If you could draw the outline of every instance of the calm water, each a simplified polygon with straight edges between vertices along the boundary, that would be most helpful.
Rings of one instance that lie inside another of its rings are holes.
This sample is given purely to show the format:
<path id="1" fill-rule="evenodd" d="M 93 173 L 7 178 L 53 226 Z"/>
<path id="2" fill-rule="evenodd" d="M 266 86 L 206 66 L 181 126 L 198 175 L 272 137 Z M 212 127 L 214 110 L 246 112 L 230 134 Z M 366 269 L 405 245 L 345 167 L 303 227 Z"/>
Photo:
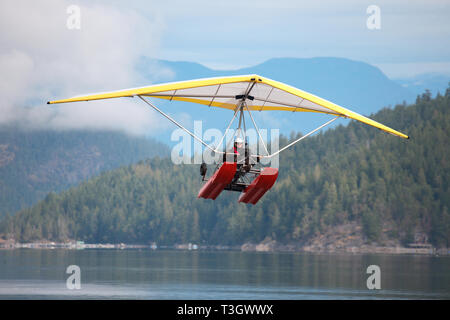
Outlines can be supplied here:
<path id="1" fill-rule="evenodd" d="M 338 254 L 270 253 L 182 251 L 142 250 L 50 250 L 21 249 L 17 250 L 0 250 L 0 299 L 189 299 L 450 299 L 450 257 L 442 257 L 407 255 L 362 255 Z M 368 290 L 366 286 L 366 267 L 374 264 L 381 268 L 381 290 Z M 66 268 L 70 265 L 78 265 L 81 270 L 81 290 L 66 289 Z"/>

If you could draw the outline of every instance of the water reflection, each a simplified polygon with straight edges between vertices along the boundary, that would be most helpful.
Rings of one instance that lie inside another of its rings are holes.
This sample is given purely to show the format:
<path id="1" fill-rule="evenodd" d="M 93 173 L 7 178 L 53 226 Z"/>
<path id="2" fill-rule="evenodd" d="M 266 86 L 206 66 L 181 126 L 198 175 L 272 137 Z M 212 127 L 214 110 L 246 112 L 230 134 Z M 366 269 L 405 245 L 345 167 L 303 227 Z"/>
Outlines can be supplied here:
<path id="1" fill-rule="evenodd" d="M 450 299 L 450 257 L 417 256 L 411 255 L 375 255 L 279 253 L 179 251 L 121 250 L 21 250 L 0 250 L 0 298 L 18 297 L 23 298 L 121 298 L 144 299 L 329 299 L 376 298 L 401 299 L 405 298 Z M 65 289 L 65 282 L 68 276 L 64 271 L 72 263 L 81 267 L 82 290 L 76 291 Z M 366 286 L 366 267 L 373 264 L 381 267 L 381 290 L 368 290 Z"/>

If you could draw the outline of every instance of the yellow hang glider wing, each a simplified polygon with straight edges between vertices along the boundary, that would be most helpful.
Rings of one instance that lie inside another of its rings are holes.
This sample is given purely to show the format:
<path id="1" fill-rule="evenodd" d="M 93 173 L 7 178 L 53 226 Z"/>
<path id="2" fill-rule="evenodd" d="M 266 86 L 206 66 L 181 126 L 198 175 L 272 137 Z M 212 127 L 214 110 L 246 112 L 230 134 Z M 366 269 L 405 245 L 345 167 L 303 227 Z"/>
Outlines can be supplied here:
<path id="1" fill-rule="evenodd" d="M 298 112 L 319 112 L 352 119 L 362 122 L 394 135 L 409 139 L 407 135 L 338 105 L 297 88 L 257 75 L 244 75 L 240 76 L 218 77 L 168 83 L 102 93 L 94 94 L 47 102 L 51 104 L 125 97 L 144 96 L 148 97 L 197 103 L 213 107 L 218 107 L 235 110 L 240 104 L 243 97 L 252 101 L 248 106 L 249 110 L 262 111 L 272 110 Z"/>

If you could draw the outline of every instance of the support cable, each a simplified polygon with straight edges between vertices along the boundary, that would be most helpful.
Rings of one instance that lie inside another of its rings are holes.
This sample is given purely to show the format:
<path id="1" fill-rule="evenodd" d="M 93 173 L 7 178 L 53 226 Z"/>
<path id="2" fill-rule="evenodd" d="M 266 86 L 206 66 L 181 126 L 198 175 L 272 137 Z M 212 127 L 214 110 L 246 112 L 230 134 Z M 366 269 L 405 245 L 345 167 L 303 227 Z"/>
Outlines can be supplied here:
<path id="1" fill-rule="evenodd" d="M 286 146 L 274 153 L 268 156 L 262 156 L 260 157 L 266 158 L 270 158 L 276 155 L 293 145 L 307 137 L 326 126 L 330 124 L 339 118 L 341 116 L 338 116 L 334 118 L 323 124 L 317 128 L 304 135 L 298 139 L 292 142 Z"/>
<path id="2" fill-rule="evenodd" d="M 254 126 L 257 132 L 265 150 L 268 156 L 269 155 L 271 154 L 268 151 L 266 144 L 265 144 L 260 132 L 252 115 L 249 108 L 248 107 L 247 103 L 245 103 L 246 108 L 250 116 Z"/>
<path id="3" fill-rule="evenodd" d="M 239 109 L 237 107 L 236 109 L 233 116 L 226 129 L 224 133 L 224 134 L 220 140 L 220 141 L 215 148 L 216 153 L 218 151 L 218 147 L 221 146 L 226 135 L 232 124 L 233 124 L 236 117 L 237 113 Z"/>
<path id="4" fill-rule="evenodd" d="M 222 154 L 225 153 L 220 151 L 215 150 L 210 146 L 204 142 L 201 138 L 198 137 L 183 126 L 171 117 L 162 111 L 151 103 L 145 99 L 140 95 L 136 95 L 148 105 L 158 112 L 177 126 L 193 137 L 195 139 L 214 152 L 215 152 Z"/>

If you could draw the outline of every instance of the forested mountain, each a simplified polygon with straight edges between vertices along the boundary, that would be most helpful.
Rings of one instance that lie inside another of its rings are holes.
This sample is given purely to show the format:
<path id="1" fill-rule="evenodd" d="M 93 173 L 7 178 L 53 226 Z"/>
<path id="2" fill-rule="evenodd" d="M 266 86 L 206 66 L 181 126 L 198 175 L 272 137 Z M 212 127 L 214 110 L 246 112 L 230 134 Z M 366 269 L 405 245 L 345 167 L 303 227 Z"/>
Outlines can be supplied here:
<path id="1" fill-rule="evenodd" d="M 155 156 L 167 156 L 169 151 L 168 147 L 153 140 L 129 136 L 121 132 L 43 131 L 36 130 L 28 131 L 11 127 L 2 127 L 0 131 L 0 219 L 6 212 L 13 213 L 42 199 L 51 191 L 58 192 L 76 184 L 103 171 L 138 162 L 140 160 Z"/>
<path id="2" fill-rule="evenodd" d="M 280 176 L 275 185 L 256 206 L 237 204 L 238 193 L 222 193 L 216 201 L 200 199 L 196 197 L 201 184 L 197 165 L 173 165 L 170 160 L 152 159 L 104 173 L 78 186 L 59 194 L 52 193 L 32 208 L 25 209 L 2 222 L 1 227 L 4 236 L 12 236 L 19 241 L 42 239 L 56 240 L 75 239 L 91 242 L 112 242 L 173 244 L 190 242 L 214 244 L 241 244 L 247 241 L 257 242 L 269 238 L 284 243 L 303 243 L 330 228 L 350 222 L 362 226 L 366 240 L 374 242 L 387 238 L 407 243 L 415 241 L 427 241 L 437 246 L 450 246 L 450 198 L 449 187 L 450 165 L 450 90 L 434 99 L 427 93 L 418 98 L 415 105 L 399 105 L 392 109 L 383 109 L 372 117 L 377 120 L 409 135 L 409 140 L 400 139 L 360 123 L 350 122 L 348 126 L 340 126 L 307 139 L 291 150 L 280 154 Z M 418 233 L 426 236 L 421 240 L 413 239 Z"/>

